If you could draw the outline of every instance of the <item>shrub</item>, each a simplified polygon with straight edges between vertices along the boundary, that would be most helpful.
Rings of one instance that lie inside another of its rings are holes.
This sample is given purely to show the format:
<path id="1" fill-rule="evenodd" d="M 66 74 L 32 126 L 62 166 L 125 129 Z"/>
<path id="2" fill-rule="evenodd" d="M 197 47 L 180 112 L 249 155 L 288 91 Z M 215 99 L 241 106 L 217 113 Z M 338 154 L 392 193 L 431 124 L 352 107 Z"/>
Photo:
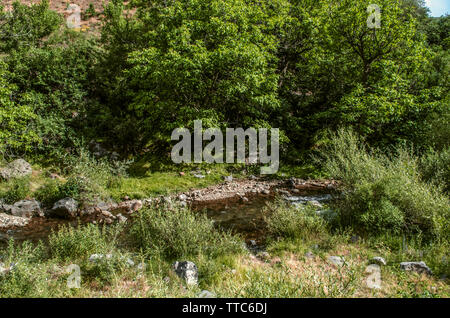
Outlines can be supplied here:
<path id="1" fill-rule="evenodd" d="M 18 151 L 24 149 L 29 150 L 32 144 L 39 141 L 39 139 L 37 135 L 30 127 L 31 122 L 35 119 L 31 105 L 18 103 L 13 97 L 17 92 L 17 87 L 11 83 L 8 78 L 12 75 L 7 70 L 6 64 L 0 59 L 0 141 L 0 153 L 2 157 L 11 155 Z"/>
<path id="2" fill-rule="evenodd" d="M 35 198 L 39 201 L 45 206 L 49 207 L 50 206 L 57 201 L 65 197 L 61 195 L 60 187 L 62 186 L 62 182 L 55 180 L 52 180 L 48 181 L 37 190 L 34 194 Z"/>
<path id="3" fill-rule="evenodd" d="M 22 46 L 27 46 L 38 45 L 42 39 L 50 34 L 58 28 L 61 22 L 61 17 L 55 12 L 49 9 L 49 0 L 44 0 L 37 4 L 33 4 L 30 6 L 14 1 L 13 6 L 12 12 L 5 12 L 0 4 L 0 24 L 2 28 L 0 35 L 0 51 L 7 52 L 18 49 Z"/>
<path id="4" fill-rule="evenodd" d="M 419 166 L 422 176 L 423 180 L 438 186 L 442 186 L 445 192 L 450 192 L 450 146 L 440 151 L 431 150 L 420 159 Z"/>
<path id="5" fill-rule="evenodd" d="M 91 110 L 96 107 L 96 102 L 90 96 L 89 91 L 91 87 L 89 73 L 95 62 L 95 44 L 78 35 L 73 35 L 69 33 L 57 33 L 50 36 L 42 46 L 23 49 L 11 52 L 4 60 L 9 65 L 11 82 L 17 87 L 17 99 L 20 104 L 29 106 L 33 111 L 35 117 L 32 122 L 32 130 L 40 137 L 41 143 L 37 144 L 35 148 L 36 152 L 54 156 L 58 154 L 56 150 L 73 146 L 74 142 L 89 133 L 94 134 L 86 127 L 97 127 L 92 123 L 97 117 L 96 110 Z"/>
<path id="6" fill-rule="evenodd" d="M 16 178 L 8 181 L 6 190 L 0 192 L 0 197 L 4 202 L 8 204 L 12 204 L 18 201 L 25 199 L 30 193 L 30 177 L 23 177 L 21 178 Z"/>
<path id="7" fill-rule="evenodd" d="M 104 158 L 98 160 L 90 154 L 89 151 L 83 148 L 79 148 L 78 154 L 64 157 L 62 161 L 62 165 L 64 169 L 65 174 L 68 175 L 67 182 L 59 186 L 59 197 L 71 197 L 83 201 L 92 201 L 109 198 L 109 194 L 108 189 L 118 185 L 123 177 L 127 176 L 126 170 L 128 166 L 129 162 L 114 161 L 110 161 Z"/>
<path id="8" fill-rule="evenodd" d="M 363 232 L 379 235 L 383 233 L 408 234 L 422 233 L 427 238 L 449 237 L 448 220 L 450 213 L 450 207 L 448 198 L 440 192 L 439 188 L 433 187 L 421 180 L 417 162 L 417 158 L 413 157 L 406 149 L 401 148 L 389 155 L 367 150 L 361 140 L 351 131 L 340 130 L 337 134 L 332 137 L 331 142 L 322 153 L 325 160 L 325 168 L 332 177 L 342 181 L 343 199 L 336 202 L 336 208 L 339 212 L 339 220 L 342 226 L 351 226 Z"/>
<path id="9" fill-rule="evenodd" d="M 242 244 L 238 238 L 226 232 L 214 229 L 213 222 L 204 215 L 196 213 L 188 209 L 177 207 L 170 209 L 163 207 L 158 208 L 149 208 L 142 211 L 133 225 L 130 231 L 131 235 L 136 246 L 148 254 L 155 253 L 165 257 L 172 258 L 194 256 L 202 254 L 213 257 L 224 254 L 238 252 L 242 250 Z"/>
<path id="10" fill-rule="evenodd" d="M 298 208 L 285 203 L 278 204 L 270 206 L 272 212 L 266 219 L 269 233 L 274 237 L 295 238 L 310 238 L 319 237 L 327 232 L 327 227 L 326 222 L 322 217 L 318 216 L 312 207 L 308 206 Z"/>
<path id="11" fill-rule="evenodd" d="M 49 238 L 49 247 L 51 257 L 63 260 L 72 260 L 87 257 L 94 253 L 103 254 L 111 253 L 115 248 L 117 237 L 121 230 L 120 226 L 98 228 L 100 227 L 89 223 L 88 225 L 75 227 L 63 225 L 57 232 L 52 232 Z"/>
<path id="12" fill-rule="evenodd" d="M 0 275 L 0 293 L 1 297 L 44 297 L 50 293 L 51 285 L 49 284 L 50 276 L 39 263 L 45 259 L 45 249 L 42 243 L 36 245 L 26 241 L 21 244 L 16 244 L 11 238 L 6 249 L 1 251 L 3 255 L 0 254 L 0 261 L 9 266 L 13 263 L 13 269 L 5 275 Z"/>

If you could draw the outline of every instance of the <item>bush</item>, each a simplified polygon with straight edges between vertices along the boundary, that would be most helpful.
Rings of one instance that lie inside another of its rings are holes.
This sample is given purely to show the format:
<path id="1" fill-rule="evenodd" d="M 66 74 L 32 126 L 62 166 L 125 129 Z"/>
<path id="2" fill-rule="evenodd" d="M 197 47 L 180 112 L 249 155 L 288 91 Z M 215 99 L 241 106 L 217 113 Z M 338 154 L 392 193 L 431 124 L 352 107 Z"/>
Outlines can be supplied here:
<path id="1" fill-rule="evenodd" d="M 420 159 L 419 163 L 419 167 L 424 181 L 431 183 L 437 186 L 442 186 L 445 192 L 450 193 L 450 147 L 447 148 L 440 151 L 431 150 Z"/>
<path id="2" fill-rule="evenodd" d="M 403 234 L 414 234 L 421 233 L 428 238 L 439 238 L 448 239 L 449 235 L 448 220 L 450 213 L 450 203 L 448 198 L 440 192 L 439 188 L 432 187 L 421 179 L 416 158 L 403 148 L 397 149 L 395 153 L 388 155 L 374 151 L 370 152 L 366 149 L 362 141 L 351 131 L 340 130 L 337 134 L 332 137 L 331 142 L 322 153 L 325 163 L 325 168 L 332 177 L 342 181 L 343 199 L 336 202 L 336 208 L 339 212 L 339 220 L 342 226 L 351 226 L 363 232 L 379 235 L 384 233 Z"/>
<path id="3" fill-rule="evenodd" d="M 13 269 L 5 275 L 0 275 L 0 293 L 1 297 L 46 297 L 50 292 L 51 287 L 49 283 L 50 275 L 38 264 L 43 261 L 46 255 L 44 246 L 40 243 L 36 245 L 26 241 L 21 244 L 17 244 L 12 240 L 10 240 L 6 249 L 2 250 L 3 255 L 0 254 L 0 261 L 7 265 L 14 264 Z"/>
<path id="4" fill-rule="evenodd" d="M 308 206 L 298 208 L 285 203 L 277 204 L 271 206 L 272 213 L 266 218 L 269 233 L 274 237 L 293 238 L 316 238 L 328 232 L 326 222 L 324 219 L 317 215 L 313 208 Z"/>
<path id="5" fill-rule="evenodd" d="M 29 150 L 32 144 L 39 141 L 37 134 L 30 128 L 31 123 L 36 117 L 33 113 L 32 107 L 27 104 L 20 104 L 13 97 L 17 92 L 17 87 L 11 83 L 9 79 L 12 75 L 7 70 L 7 65 L 0 59 L 0 141 L 0 154 L 2 157 L 11 156 L 19 150 Z"/>
<path id="6" fill-rule="evenodd" d="M 30 177 L 23 177 L 21 178 L 16 178 L 11 180 L 7 182 L 6 190 L 0 191 L 0 200 L 2 200 L 8 204 L 12 204 L 18 201 L 25 199 L 30 193 Z"/>
<path id="7" fill-rule="evenodd" d="M 63 225 L 57 232 L 52 232 L 49 238 L 49 248 L 51 257 L 62 260 L 73 260 L 81 258 L 85 258 L 95 253 L 102 254 L 107 254 L 112 252 L 115 248 L 117 237 L 121 230 L 120 226 L 99 228 L 98 226 L 89 223 L 88 225 L 75 227 Z"/>
<path id="8" fill-rule="evenodd" d="M 41 143 L 34 145 L 37 153 L 49 155 L 58 155 L 56 150 L 71 147 L 80 137 L 93 132 L 86 127 L 97 127 L 92 123 L 97 117 L 96 109 L 92 110 L 98 104 L 90 97 L 91 79 L 89 74 L 95 63 L 95 43 L 85 39 L 81 36 L 68 33 L 57 33 L 51 35 L 42 46 L 14 51 L 5 58 L 11 73 L 11 82 L 17 87 L 18 103 L 31 107 L 35 116 L 32 122 L 32 130 L 40 137 Z"/>
<path id="9" fill-rule="evenodd" d="M 49 0 L 44 0 L 37 4 L 33 4 L 30 6 L 14 1 L 12 12 L 5 12 L 0 4 L 0 25 L 2 25 L 2 29 L 0 33 L 0 52 L 8 52 L 12 50 L 18 49 L 23 46 L 29 46 L 38 45 L 42 39 L 50 34 L 57 29 L 62 21 L 60 16 L 55 12 L 49 9 Z"/>
<path id="10" fill-rule="evenodd" d="M 60 188 L 62 184 L 60 181 L 55 180 L 52 180 L 48 181 L 37 190 L 34 194 L 35 198 L 39 201 L 45 206 L 50 207 L 52 204 L 61 199 L 64 198 L 61 194 Z"/>
<path id="11" fill-rule="evenodd" d="M 230 253 L 235 253 L 242 250 L 242 244 L 238 238 L 228 233 L 214 229 L 213 222 L 204 215 L 196 213 L 188 209 L 177 207 L 170 209 L 163 207 L 158 208 L 149 208 L 141 211 L 130 231 L 131 236 L 136 246 L 141 249 L 147 254 L 153 254 L 155 253 L 168 258 L 175 258 L 202 255 L 214 257 Z"/>

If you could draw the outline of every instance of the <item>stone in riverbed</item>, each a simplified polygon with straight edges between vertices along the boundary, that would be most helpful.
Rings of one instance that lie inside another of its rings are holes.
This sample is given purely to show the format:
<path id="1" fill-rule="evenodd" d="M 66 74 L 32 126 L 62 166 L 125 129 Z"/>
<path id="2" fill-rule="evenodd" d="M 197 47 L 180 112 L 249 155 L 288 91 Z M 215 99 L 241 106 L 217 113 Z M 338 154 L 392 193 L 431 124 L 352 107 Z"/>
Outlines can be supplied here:
<path id="1" fill-rule="evenodd" d="M 0 178 L 7 180 L 14 178 L 17 178 L 26 176 L 31 174 L 32 172 L 32 168 L 30 164 L 24 160 L 22 159 L 17 159 L 8 164 L 7 166 L 1 169 L 0 170 Z"/>
<path id="2" fill-rule="evenodd" d="M 38 216 L 43 218 L 44 214 L 41 209 L 40 204 L 39 202 L 33 199 L 34 200 L 22 200 L 17 202 L 12 205 L 10 211 L 13 216 L 24 217 L 31 218 L 29 217 Z"/>
<path id="3" fill-rule="evenodd" d="M 9 205 L 5 203 L 1 200 L 0 201 L 0 213 L 6 213 L 11 214 L 12 205 Z"/>
<path id="4" fill-rule="evenodd" d="M 187 285 L 197 285 L 198 281 L 198 271 L 197 267 L 193 262 L 187 261 L 183 261 L 181 262 L 177 261 L 173 264 L 173 268 L 176 274 L 181 278 L 185 280 Z"/>
<path id="5" fill-rule="evenodd" d="M 29 223 L 30 219 L 11 215 L 3 213 L 0 213 L 0 229 L 2 228 L 6 229 L 12 227 L 23 227 L 27 225 Z"/>
<path id="6" fill-rule="evenodd" d="M 77 213 L 78 206 L 78 202 L 75 200 L 71 198 L 65 198 L 56 202 L 53 207 L 49 212 L 49 215 L 53 217 L 61 217 L 63 218 L 76 217 Z"/>
<path id="7" fill-rule="evenodd" d="M 431 269 L 425 264 L 426 263 L 422 261 L 420 262 L 404 262 L 400 263 L 400 268 L 406 271 L 413 271 L 419 273 L 425 273 L 429 275 L 433 274 L 432 273 Z"/>

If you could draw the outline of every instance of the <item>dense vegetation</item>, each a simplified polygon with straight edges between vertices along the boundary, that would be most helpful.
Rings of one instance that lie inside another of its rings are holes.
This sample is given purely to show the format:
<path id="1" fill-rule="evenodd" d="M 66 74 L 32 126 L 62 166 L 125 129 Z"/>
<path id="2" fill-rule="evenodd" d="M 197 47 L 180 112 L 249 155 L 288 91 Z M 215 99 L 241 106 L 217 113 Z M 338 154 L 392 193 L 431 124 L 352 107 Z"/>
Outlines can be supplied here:
<path id="1" fill-rule="evenodd" d="M 64 28 L 62 18 L 49 9 L 46 1 L 30 7 L 16 3 L 12 12 L 1 12 L 1 103 L 1 153 L 7 158 L 21 154 L 57 156 L 58 151 L 92 140 L 100 141 L 128 156 L 145 153 L 152 149 L 166 151 L 170 145 L 170 132 L 176 127 L 191 127 L 194 119 L 203 119 L 205 127 L 279 127 L 282 131 L 285 159 L 298 159 L 299 154 L 306 153 L 324 141 L 324 131 L 341 126 L 352 127 L 373 146 L 385 146 L 409 143 L 420 151 L 433 146 L 444 147 L 449 135 L 435 137 L 437 122 L 444 117 L 448 118 L 448 17 L 429 18 L 419 2 L 386 0 L 377 1 L 382 10 L 382 24 L 380 29 L 368 29 L 366 22 L 368 1 L 321 1 L 295 0 L 245 1 L 133 1 L 126 6 L 121 1 L 113 0 L 105 8 L 101 36 L 87 35 Z M 135 9 L 135 14 L 124 14 L 130 9 Z"/>
<path id="2" fill-rule="evenodd" d="M 300 296 L 367 296 L 357 287 L 365 269 L 359 255 L 370 256 L 383 252 L 391 264 L 406 256 L 424 258 L 436 275 L 450 275 L 448 256 L 450 236 L 450 100 L 449 94 L 450 54 L 450 17 L 430 18 L 421 0 L 376 0 L 381 9 L 381 28 L 367 28 L 368 6 L 374 0 L 172 0 L 112 0 L 103 8 L 101 29 L 86 33 L 67 28 L 61 15 L 49 9 L 48 0 L 29 6 L 17 2 L 9 12 L 0 5 L 0 165 L 21 156 L 47 173 L 56 172 L 63 177 L 51 180 L 42 174 L 0 182 L 0 201 L 10 204 L 32 196 L 48 207 L 65 196 L 77 199 L 80 203 L 177 192 L 218 182 L 225 172 L 254 174 L 258 167 L 244 165 L 206 166 L 213 171 L 202 181 L 189 176 L 173 179 L 179 169 L 192 170 L 193 166 L 176 167 L 170 163 L 171 133 L 175 127 L 193 128 L 193 121 L 201 118 L 204 127 L 280 128 L 281 172 L 276 176 L 323 177 L 339 180 L 339 197 L 328 206 L 335 213 L 328 218 L 319 217 L 312 206 L 300 211 L 279 202 L 270 207 L 267 219 L 268 251 L 283 258 L 285 252 L 301 254 L 313 247 L 319 258 L 343 248 L 349 248 L 353 263 L 325 278 L 314 275 L 321 267 L 315 262 L 298 277 L 287 276 L 292 264 L 285 260 L 268 271 L 247 265 L 239 236 L 216 229 L 206 217 L 180 207 L 146 208 L 127 230 L 119 226 L 103 227 L 93 226 L 65 227 L 49 236 L 47 244 L 8 245 L 2 260 L 18 264 L 15 271 L 0 281 L 0 296 L 95 296 L 103 286 L 114 286 L 106 296 L 194 296 L 199 290 L 183 290 L 170 273 L 170 262 L 183 257 L 194 259 L 201 271 L 201 287 L 215 289 L 219 296 L 281 297 Z M 406 285 L 421 285 L 396 269 L 388 268 L 383 273 L 392 286 L 383 296 L 438 296 L 425 287 L 405 292 Z M 89 285 L 80 291 L 63 289 L 67 276 L 62 267 L 74 262 L 81 265 Z M 92 253 L 112 254 L 113 261 L 94 263 L 88 260 Z M 138 274 L 126 261 L 130 258 L 149 266 Z M 359 246 L 347 245 L 354 234 L 365 239 Z M 98 16 L 92 5 L 83 17 Z M 132 280 L 136 287 L 123 289 L 121 284 Z M 98 145 L 109 155 L 100 158 Z M 448 283 L 440 295 L 449 296 Z M 310 283 L 314 279 L 319 281 L 320 289 Z"/>

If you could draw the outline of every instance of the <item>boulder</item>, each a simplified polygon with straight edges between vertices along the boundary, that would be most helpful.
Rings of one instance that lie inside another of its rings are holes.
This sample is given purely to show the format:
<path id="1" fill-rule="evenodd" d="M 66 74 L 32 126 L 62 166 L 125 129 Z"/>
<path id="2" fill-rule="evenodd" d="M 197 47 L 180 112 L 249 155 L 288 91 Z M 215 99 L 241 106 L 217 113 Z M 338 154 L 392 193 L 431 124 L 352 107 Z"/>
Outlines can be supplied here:
<path id="1" fill-rule="evenodd" d="M 7 274 L 9 272 L 9 268 L 4 265 L 4 264 L 0 262 L 0 276 Z"/>
<path id="2" fill-rule="evenodd" d="M 124 201 L 116 205 L 110 207 L 109 211 L 113 213 L 118 213 L 131 214 L 139 210 L 143 207 L 143 202 L 140 200 L 131 200 L 127 201 Z"/>
<path id="3" fill-rule="evenodd" d="M 187 195 L 185 194 L 180 194 L 178 197 L 179 200 L 182 201 L 186 201 L 187 199 Z"/>
<path id="4" fill-rule="evenodd" d="M 77 213 L 78 206 L 78 202 L 75 200 L 71 198 L 65 198 L 56 202 L 53 207 L 49 212 L 49 215 L 53 217 L 60 217 L 65 218 L 76 217 Z"/>
<path id="5" fill-rule="evenodd" d="M 24 160 L 22 159 L 18 159 L 10 163 L 5 167 L 1 169 L 0 170 L 0 178 L 7 180 L 14 178 L 23 177 L 31 174 L 32 172 L 32 168 L 30 164 Z"/>
<path id="6" fill-rule="evenodd" d="M 197 267 L 193 262 L 187 261 L 177 261 L 173 264 L 173 268 L 176 274 L 181 278 L 185 280 L 187 285 L 197 285 L 198 281 L 198 271 Z"/>
<path id="7" fill-rule="evenodd" d="M 34 200 L 22 200 L 17 202 L 13 204 L 10 210 L 10 211 L 13 216 L 24 217 L 29 218 L 35 216 L 43 217 L 44 215 L 39 202 L 33 199 Z"/>
<path id="8" fill-rule="evenodd" d="M 1 200 L 0 201 L 0 213 L 6 213 L 11 214 L 12 205 L 9 205 L 5 203 Z"/>
<path id="9" fill-rule="evenodd" d="M 29 222 L 31 218 L 27 218 L 15 216 L 3 213 L 0 213 L 0 229 L 6 229 L 12 227 L 22 227 L 26 226 Z"/>
<path id="10" fill-rule="evenodd" d="M 420 262 L 403 262 L 400 264 L 400 268 L 406 271 L 413 271 L 419 273 L 425 273 L 429 275 L 433 274 L 432 273 L 431 269 L 425 264 L 426 263 L 422 261 Z"/>

